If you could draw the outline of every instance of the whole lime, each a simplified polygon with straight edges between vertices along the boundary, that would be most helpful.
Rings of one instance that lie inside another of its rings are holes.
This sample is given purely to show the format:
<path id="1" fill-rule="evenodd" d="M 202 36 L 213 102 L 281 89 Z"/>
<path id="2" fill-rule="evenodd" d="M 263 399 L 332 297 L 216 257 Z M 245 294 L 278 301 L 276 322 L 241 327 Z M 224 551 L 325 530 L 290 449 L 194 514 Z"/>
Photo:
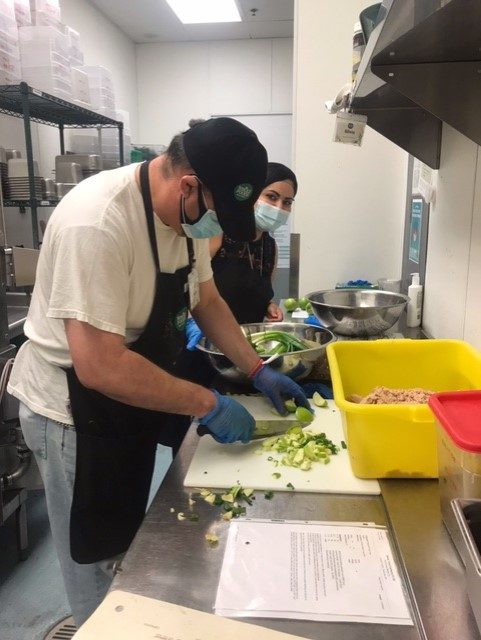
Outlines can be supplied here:
<path id="1" fill-rule="evenodd" d="M 297 308 L 298 304 L 297 300 L 293 298 L 289 298 L 284 301 L 284 306 L 286 310 L 286 311 L 291 312 L 295 310 Z"/>
<path id="2" fill-rule="evenodd" d="M 299 307 L 303 310 L 307 310 L 306 309 L 309 304 L 309 300 L 307 298 L 303 297 L 304 298 L 299 299 L 298 303 Z"/>

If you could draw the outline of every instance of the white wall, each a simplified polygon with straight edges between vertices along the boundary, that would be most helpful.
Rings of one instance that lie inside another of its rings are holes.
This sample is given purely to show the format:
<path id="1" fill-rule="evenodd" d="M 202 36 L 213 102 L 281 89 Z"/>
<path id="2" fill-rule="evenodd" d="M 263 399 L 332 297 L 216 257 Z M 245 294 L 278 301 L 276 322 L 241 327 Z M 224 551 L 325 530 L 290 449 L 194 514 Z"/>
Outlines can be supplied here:
<path id="1" fill-rule="evenodd" d="M 136 59 L 135 44 L 101 13 L 86 0 L 61 0 L 62 18 L 64 23 L 79 31 L 86 64 L 100 64 L 107 67 L 112 71 L 115 85 L 117 108 L 129 110 L 130 114 L 130 123 L 133 135 L 137 133 L 138 114 L 136 76 Z M 40 173 L 44 177 L 51 177 L 54 166 L 54 156 L 59 153 L 59 140 L 58 129 L 49 126 L 33 124 L 32 133 L 35 159 L 39 162 Z M 21 213 L 16 209 L 6 209 L 7 238 L 9 243 L 31 246 L 32 240 L 29 212 Z M 0 116 L 0 145 L 21 150 L 24 158 L 25 152 L 22 120 L 6 116 Z M 38 209 L 39 219 L 47 220 L 51 209 Z"/>
<path id="2" fill-rule="evenodd" d="M 366 0 L 296 0 L 295 14 L 294 64 L 294 166 L 299 182 L 299 190 L 295 207 L 295 231 L 301 234 L 300 275 L 300 294 L 334 286 L 337 282 L 355 278 L 375 280 L 380 277 L 401 277 L 403 227 L 407 166 L 407 154 L 371 129 L 366 129 L 363 146 L 359 148 L 332 142 L 335 117 L 326 112 L 323 101 L 333 98 L 344 84 L 350 80 L 353 24 L 367 4 Z"/>
<path id="3" fill-rule="evenodd" d="M 139 137 L 134 141 L 144 144 L 167 144 L 176 133 L 187 128 L 189 118 L 223 114 L 238 115 L 276 113 L 292 113 L 292 39 L 231 40 L 230 41 L 144 44 L 137 47 L 137 71 L 139 102 Z"/>
<path id="4" fill-rule="evenodd" d="M 429 228 L 423 320 L 423 325 L 429 334 L 437 338 L 464 339 L 481 349 L 481 177 L 480 148 L 473 142 L 449 126 L 444 124 L 440 169 L 438 173 L 436 201 L 431 210 Z"/>

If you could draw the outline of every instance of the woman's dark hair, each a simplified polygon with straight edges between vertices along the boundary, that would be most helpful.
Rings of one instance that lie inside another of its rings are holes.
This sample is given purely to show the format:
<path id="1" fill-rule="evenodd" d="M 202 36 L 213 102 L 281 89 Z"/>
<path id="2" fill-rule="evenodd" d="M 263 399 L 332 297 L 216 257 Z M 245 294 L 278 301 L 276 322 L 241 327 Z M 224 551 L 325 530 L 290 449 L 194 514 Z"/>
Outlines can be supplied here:
<path id="1" fill-rule="evenodd" d="M 285 165 L 280 163 L 273 162 L 269 162 L 268 164 L 266 180 L 265 179 L 264 189 L 273 183 L 288 180 L 292 181 L 294 189 L 294 195 L 296 195 L 298 189 L 298 185 L 296 177 L 293 171 Z"/>

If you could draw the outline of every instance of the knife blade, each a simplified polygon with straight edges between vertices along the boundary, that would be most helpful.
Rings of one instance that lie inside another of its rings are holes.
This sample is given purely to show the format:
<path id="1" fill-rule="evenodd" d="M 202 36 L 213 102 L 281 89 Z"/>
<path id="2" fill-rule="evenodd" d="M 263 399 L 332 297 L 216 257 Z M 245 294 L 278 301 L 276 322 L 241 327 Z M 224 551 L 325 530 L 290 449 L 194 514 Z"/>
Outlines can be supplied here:
<path id="1" fill-rule="evenodd" d="M 281 435 L 287 432 L 287 430 L 293 426 L 299 425 L 299 423 L 290 419 L 275 419 L 269 420 L 256 420 L 254 429 L 251 440 L 255 440 L 264 439 L 276 435 Z M 200 437 L 207 434 L 212 435 L 211 431 L 206 427 L 202 425 L 198 425 L 197 429 L 197 433 Z"/>

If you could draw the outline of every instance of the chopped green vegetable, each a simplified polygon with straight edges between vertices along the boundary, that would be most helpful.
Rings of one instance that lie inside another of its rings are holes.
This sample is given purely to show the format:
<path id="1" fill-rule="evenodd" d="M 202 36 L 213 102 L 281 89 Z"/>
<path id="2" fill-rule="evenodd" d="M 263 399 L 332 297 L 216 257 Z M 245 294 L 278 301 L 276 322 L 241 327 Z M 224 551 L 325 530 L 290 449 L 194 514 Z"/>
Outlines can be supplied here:
<path id="1" fill-rule="evenodd" d="M 332 441 L 327 438 L 325 433 L 316 433 L 312 431 L 304 430 L 298 426 L 292 426 L 285 434 L 278 436 L 274 436 L 265 440 L 262 445 L 264 453 L 275 452 L 281 454 L 280 464 L 284 466 L 298 468 L 304 471 L 308 471 L 312 468 L 312 464 L 321 462 L 325 464 L 329 464 L 325 460 L 329 460 L 330 456 L 338 453 L 339 449 Z M 270 454 L 267 459 L 275 460 Z"/>
<path id="2" fill-rule="evenodd" d="M 214 546 L 218 544 L 219 540 L 218 536 L 216 534 L 209 532 L 205 534 L 205 538 L 208 543 L 212 546 Z"/>
<path id="3" fill-rule="evenodd" d="M 347 445 L 346 445 L 345 441 L 341 441 L 341 446 L 343 449 L 347 449 Z"/>
<path id="4" fill-rule="evenodd" d="M 204 497 L 205 502 L 209 502 L 208 503 L 213 505 L 216 499 L 216 495 L 212 493 L 210 493 Z"/>
<path id="5" fill-rule="evenodd" d="M 281 353 L 288 353 L 305 350 L 310 347 L 300 339 L 296 335 L 282 331 L 276 330 L 268 330 L 247 336 L 248 340 L 259 355 L 263 356 L 273 355 Z"/>
<path id="6" fill-rule="evenodd" d="M 193 513 L 189 515 L 188 519 L 193 522 L 195 522 L 199 521 L 199 515 L 195 513 Z"/>
<path id="7" fill-rule="evenodd" d="M 296 411 L 297 407 L 293 399 L 291 399 L 286 401 L 285 401 L 284 405 L 286 409 L 289 413 L 293 413 Z"/>
<path id="8" fill-rule="evenodd" d="M 265 499 L 270 500 L 273 498 L 274 494 L 274 492 L 272 491 L 266 491 L 264 495 Z"/>
<path id="9" fill-rule="evenodd" d="M 180 521 L 182 521 L 186 519 L 186 518 L 183 512 L 179 512 L 178 514 L 177 512 L 177 519 Z"/>
<path id="10" fill-rule="evenodd" d="M 191 506 L 192 506 L 196 504 L 196 501 L 191 498 L 190 497 L 188 501 L 190 507 Z"/>
<path id="11" fill-rule="evenodd" d="M 291 482 L 290 482 L 285 486 L 291 489 L 291 490 L 295 490 L 293 489 L 295 488 Z"/>
<path id="12" fill-rule="evenodd" d="M 309 424 L 314 418 L 313 413 L 304 407 L 297 407 L 295 413 L 295 415 L 296 419 L 303 423 Z"/>
<path id="13" fill-rule="evenodd" d="M 316 392 L 313 393 L 312 399 L 315 405 L 319 407 L 327 407 L 328 403 L 326 399 L 322 397 L 320 393 Z"/>
<path id="14" fill-rule="evenodd" d="M 175 513 L 175 510 L 172 506 L 170 509 L 170 513 Z"/>
<path id="15" fill-rule="evenodd" d="M 276 472 L 272 474 L 272 477 L 275 479 L 279 479 L 281 477 L 281 473 L 277 472 Z"/>
<path id="16" fill-rule="evenodd" d="M 233 503 L 234 501 L 234 496 L 230 493 L 226 494 L 221 495 L 221 497 L 224 502 Z"/>
<path id="17" fill-rule="evenodd" d="M 249 497 L 254 493 L 254 489 L 250 488 L 248 488 L 243 490 L 243 494 L 245 497 Z"/>
<path id="18" fill-rule="evenodd" d="M 234 514 L 233 513 L 232 509 L 231 511 L 228 511 L 223 514 L 222 515 L 222 519 L 228 521 L 232 519 Z"/>

